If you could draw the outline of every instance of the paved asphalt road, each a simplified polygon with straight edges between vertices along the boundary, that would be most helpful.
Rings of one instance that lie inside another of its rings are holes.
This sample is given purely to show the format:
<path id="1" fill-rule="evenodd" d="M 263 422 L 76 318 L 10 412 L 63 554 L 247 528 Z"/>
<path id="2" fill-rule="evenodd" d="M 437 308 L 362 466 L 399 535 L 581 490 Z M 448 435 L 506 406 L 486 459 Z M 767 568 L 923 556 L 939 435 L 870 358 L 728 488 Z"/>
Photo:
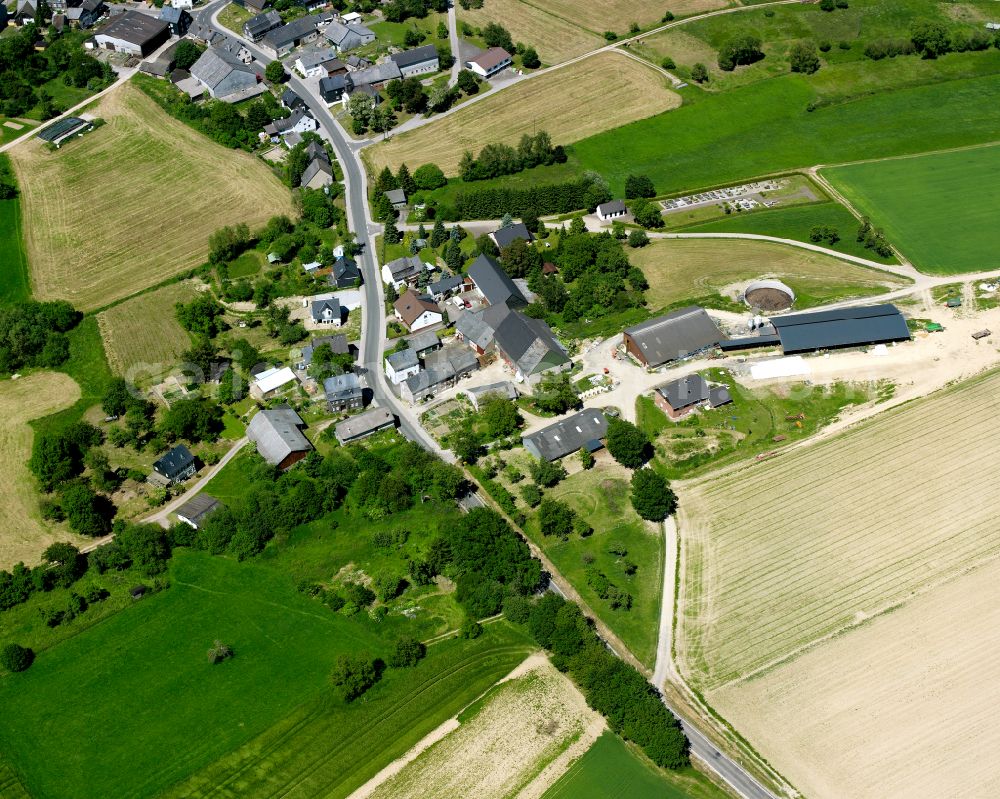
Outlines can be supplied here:
<path id="1" fill-rule="evenodd" d="M 378 229 L 368 218 L 366 178 L 358 156 L 325 105 L 300 78 L 291 75 L 287 83 L 305 101 L 333 146 L 345 174 L 347 209 L 350 228 L 365 248 L 360 263 L 364 277 L 364 320 L 361 347 L 361 359 L 368 383 L 379 405 L 390 409 L 399 418 L 401 433 L 436 453 L 441 450 L 386 386 L 381 368 L 384 319 L 384 298 L 381 279 L 375 259 L 373 238 Z M 778 799 L 773 794 L 758 783 L 738 764 L 716 748 L 697 728 L 678 716 L 691 743 L 691 752 L 703 761 L 745 799 Z M 222 33 L 233 35 L 215 21 L 214 15 L 225 6 L 228 0 L 217 0 L 195 13 L 198 21 L 210 24 Z M 265 64 L 273 59 L 250 42 L 242 40 L 254 57 Z M 478 496 L 468 498 L 466 508 L 483 503 Z"/>

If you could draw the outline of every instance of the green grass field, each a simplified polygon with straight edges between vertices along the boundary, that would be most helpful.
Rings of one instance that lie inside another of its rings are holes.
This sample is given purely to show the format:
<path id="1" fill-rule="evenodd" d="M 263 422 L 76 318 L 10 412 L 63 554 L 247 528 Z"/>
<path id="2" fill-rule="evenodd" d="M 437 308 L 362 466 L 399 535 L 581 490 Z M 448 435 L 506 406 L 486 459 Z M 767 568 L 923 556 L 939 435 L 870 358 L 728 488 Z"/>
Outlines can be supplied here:
<path id="1" fill-rule="evenodd" d="M 348 795 L 446 720 L 455 715 L 513 669 L 534 648 L 525 635 L 504 623 L 487 625 L 481 637 L 471 641 L 454 638 L 429 646 L 427 658 L 413 669 L 387 670 L 382 681 L 368 692 L 363 700 L 347 706 L 323 694 L 307 702 L 272 728 L 166 792 L 163 796 L 178 799 L 212 796 L 233 799 L 254 796 L 320 796 L 332 799 Z"/>
<path id="2" fill-rule="evenodd" d="M 27 260 L 23 244 L 19 199 L 0 200 L 0 303 L 16 302 L 30 298 L 30 285 Z"/>
<path id="3" fill-rule="evenodd" d="M 681 91 L 686 103 L 681 108 L 579 141 L 571 147 L 578 168 L 598 171 L 608 179 L 613 192 L 620 196 L 628 173 L 649 175 L 660 193 L 738 182 L 744 179 L 801 167 L 924 152 L 930 147 L 947 148 L 992 141 L 1000 124 L 1000 105 L 994 101 L 1000 90 L 1000 74 L 864 95 L 858 100 L 806 110 L 817 95 L 810 78 L 788 75 L 711 96 L 692 86 Z M 994 55 L 978 53 L 985 61 Z"/>
<path id="4" fill-rule="evenodd" d="M 1000 231 L 996 217 L 1000 202 L 1000 147 L 992 146 L 961 151 L 845 166 L 824 170 L 824 174 L 856 208 L 884 229 L 889 239 L 919 270 L 937 274 L 947 274 L 994 269 L 1000 266 Z"/>
<path id="5" fill-rule="evenodd" d="M 0 680 L 0 703 L 5 709 L 5 723 L 0 730 L 0 747 L 16 768 L 29 792 L 38 796 L 117 797 L 153 795 L 271 727 L 295 707 L 322 694 L 335 656 L 340 652 L 366 650 L 385 655 L 377 636 L 297 593 L 291 579 L 265 568 L 182 550 L 175 553 L 170 572 L 172 586 L 41 655 L 29 671 Z M 205 653 L 216 638 L 232 646 L 236 656 L 222 665 L 210 666 Z"/>
<path id="6" fill-rule="evenodd" d="M 653 441 L 655 450 L 654 467 L 669 479 L 689 478 L 737 461 L 747 461 L 761 453 L 776 451 L 812 435 L 835 418 L 846 406 L 892 397 L 892 384 L 838 383 L 832 386 L 814 386 L 804 382 L 790 384 L 787 388 L 775 389 L 764 388 L 750 389 L 738 383 L 723 369 L 714 368 L 703 371 L 705 379 L 727 385 L 734 402 L 715 409 L 698 411 L 677 422 L 671 422 L 648 395 L 638 397 L 636 403 L 637 423 Z M 784 438 L 774 442 L 776 435 Z"/>
<path id="7" fill-rule="evenodd" d="M 545 552 L 596 613 L 624 641 L 639 660 L 651 667 L 654 661 L 662 587 L 663 555 L 662 534 L 658 528 L 641 520 L 632 507 L 629 495 L 629 472 L 605 456 L 592 469 L 573 474 L 551 489 L 542 490 L 545 495 L 565 501 L 594 528 L 594 533 L 585 539 L 573 533 L 566 542 L 540 535 L 534 515 L 529 520 L 525 531 Z M 587 583 L 586 573 L 589 568 L 598 568 L 614 584 L 634 596 L 631 610 L 612 610 L 607 601 L 600 598 Z M 620 556 L 608 550 L 612 543 L 621 543 L 627 550 L 627 555 Z M 638 565 L 638 571 L 629 577 L 624 571 L 625 560 Z"/>
<path id="8" fill-rule="evenodd" d="M 724 218 L 679 228 L 677 232 L 691 233 L 696 232 L 720 233 L 724 232 L 747 233 L 772 236 L 810 243 L 809 232 L 815 225 L 827 226 L 837 229 L 842 238 L 832 245 L 820 241 L 821 246 L 846 254 L 886 264 L 896 264 L 896 258 L 884 258 L 865 248 L 856 241 L 856 232 L 859 225 L 858 220 L 845 208 L 837 202 L 823 202 L 814 204 L 731 214 Z"/>
<path id="9" fill-rule="evenodd" d="M 693 769 L 674 772 L 659 769 L 611 732 L 605 732 L 582 757 L 573 764 L 554 785 L 543 794 L 543 799 L 723 799 L 729 795 L 718 788 L 699 772 Z"/>

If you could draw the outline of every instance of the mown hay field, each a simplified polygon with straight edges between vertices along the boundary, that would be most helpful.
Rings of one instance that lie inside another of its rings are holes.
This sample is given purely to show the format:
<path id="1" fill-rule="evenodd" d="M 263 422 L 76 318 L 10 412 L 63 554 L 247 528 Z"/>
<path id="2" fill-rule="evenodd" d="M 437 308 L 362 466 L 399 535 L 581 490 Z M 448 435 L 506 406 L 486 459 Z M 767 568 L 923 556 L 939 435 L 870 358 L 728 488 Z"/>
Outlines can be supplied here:
<path id="1" fill-rule="evenodd" d="M 0 381 L 0 455 L 4 463 L 4 478 L 0 483 L 0 568 L 9 568 L 20 560 L 32 566 L 39 562 L 41 554 L 48 545 L 57 541 L 70 541 L 80 546 L 86 539 L 69 533 L 54 525 L 41 521 L 38 504 L 39 497 L 33 478 L 26 465 L 31 453 L 33 434 L 30 421 L 69 407 L 81 397 L 79 385 L 64 373 L 39 372 L 18 379 Z"/>
<path id="2" fill-rule="evenodd" d="M 667 79 L 650 67 L 618 53 L 605 52 L 560 69 L 530 79 L 462 108 L 438 121 L 396 136 L 365 151 L 372 171 L 378 172 L 387 165 L 394 169 L 404 162 L 412 168 L 428 162 L 436 163 L 448 175 L 455 175 L 463 152 L 467 150 L 478 152 L 485 144 L 499 142 L 516 145 L 523 135 L 546 130 L 555 144 L 566 144 L 679 106 L 682 98 L 667 87 Z"/>
<path id="3" fill-rule="evenodd" d="M 1000 146 L 991 146 L 915 157 L 850 165 L 824 170 L 824 174 L 854 206 L 885 231 L 895 246 L 922 271 L 943 274 L 994 269 L 1000 266 L 1000 227 L 996 223 L 996 210 L 1000 205 Z"/>
<path id="4" fill-rule="evenodd" d="M 988 797 L 1000 793 L 1000 761 L 994 756 L 1000 746 L 995 686 L 1000 679 L 1000 644 L 995 633 L 1000 623 L 1000 561 L 995 561 L 914 599 L 901 608 L 828 643 L 759 678 L 709 693 L 709 700 L 801 793 L 814 799 L 909 799 L 913 797 Z"/>
<path id="5" fill-rule="evenodd" d="M 459 716 L 459 726 L 437 741 L 371 794 L 372 799 L 445 799 L 449 797 L 476 797 L 480 799 L 497 799 L 519 795 L 540 795 L 539 787 L 553 783 L 569 764 L 568 757 L 559 758 L 573 746 L 581 756 L 605 729 L 604 719 L 589 707 L 577 688 L 542 656 L 534 656 L 478 703 Z"/>
<path id="6" fill-rule="evenodd" d="M 129 378 L 131 382 L 161 375 L 176 365 L 182 353 L 190 347 L 191 338 L 176 320 L 175 303 L 188 302 L 198 294 L 190 283 L 176 283 L 130 299 L 100 313 L 97 318 L 109 363 L 114 373 Z"/>
<path id="7" fill-rule="evenodd" d="M 501 24 L 509 30 L 514 41 L 534 47 L 543 63 L 549 65 L 558 63 L 604 46 L 606 41 L 594 32 L 588 32 L 572 22 L 549 13 L 543 8 L 522 0 L 488 0 L 481 9 L 458 10 L 460 20 L 480 28 L 491 22 Z"/>
<path id="8" fill-rule="evenodd" d="M 650 308 L 655 310 L 694 301 L 717 306 L 732 302 L 720 294 L 720 289 L 763 277 L 774 277 L 785 281 L 796 293 L 796 308 L 805 308 L 841 299 L 872 296 L 903 287 L 909 283 L 905 278 L 847 262 L 831 256 L 777 243 L 748 240 L 688 239 L 653 240 L 647 247 L 630 251 L 630 261 L 642 269 L 650 285 L 646 295 Z"/>
<path id="9" fill-rule="evenodd" d="M 995 469 L 1000 461 L 1000 428 L 994 423 L 1000 408 L 1000 373 L 995 372 L 901 407 L 838 436 L 760 464 L 755 464 L 682 489 L 679 518 L 683 555 L 677 643 L 680 665 L 692 683 L 705 692 L 772 668 L 974 566 L 997 557 L 1000 547 Z"/>
<path id="10" fill-rule="evenodd" d="M 153 101 L 132 85 L 125 84 L 101 100 L 93 115 L 105 119 L 106 125 L 52 153 L 36 138 L 9 151 L 21 188 L 22 214 L 34 294 L 37 299 L 67 299 L 83 311 L 101 307 L 185 271 L 207 260 L 208 236 L 221 226 L 243 222 L 255 227 L 276 213 L 293 213 L 290 193 L 265 166 L 248 154 L 225 148 L 163 112 Z"/>
<path id="11" fill-rule="evenodd" d="M 600 0 L 593 2 L 582 3 L 575 0 L 539 0 L 538 5 L 550 13 L 568 20 L 597 33 L 611 30 L 623 35 L 627 33 L 631 23 L 636 21 L 642 28 L 659 22 L 668 10 L 678 16 L 693 14 L 725 7 L 730 4 L 725 0 L 666 0 L 662 3 L 644 2 L 631 2 L 627 0 Z"/>

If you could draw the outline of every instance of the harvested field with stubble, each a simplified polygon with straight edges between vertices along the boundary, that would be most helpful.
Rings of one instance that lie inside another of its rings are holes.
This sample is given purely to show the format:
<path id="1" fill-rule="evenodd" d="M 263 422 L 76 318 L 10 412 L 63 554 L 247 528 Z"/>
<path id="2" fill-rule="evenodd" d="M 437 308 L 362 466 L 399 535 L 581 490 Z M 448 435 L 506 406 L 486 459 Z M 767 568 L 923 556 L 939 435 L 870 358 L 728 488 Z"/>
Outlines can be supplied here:
<path id="1" fill-rule="evenodd" d="M 68 407 L 81 397 L 79 385 L 64 373 L 38 372 L 22 378 L 0 381 L 0 453 L 4 463 L 4 478 L 0 483 L 0 568 L 9 568 L 21 560 L 32 566 L 36 564 L 45 548 L 56 541 L 69 541 L 79 546 L 87 540 L 41 520 L 38 505 L 39 498 L 33 478 L 26 465 L 31 453 L 33 434 L 28 422 Z"/>
<path id="2" fill-rule="evenodd" d="M 516 146 L 522 135 L 544 130 L 549 133 L 554 144 L 569 144 L 583 138 L 678 107 L 681 97 L 669 89 L 667 79 L 643 63 L 614 52 L 604 52 L 552 72 L 539 75 L 465 107 L 440 120 L 394 137 L 364 151 L 370 169 L 377 174 L 386 164 L 395 170 L 404 162 L 413 167 L 429 162 L 437 163 L 447 175 L 456 176 L 463 151 L 478 152 L 485 144 L 499 142 Z"/>
<path id="3" fill-rule="evenodd" d="M 662 3 L 644 2 L 631 2 L 627 0 L 598 0 L 594 2 L 581 3 L 576 0 L 538 0 L 537 5 L 552 14 L 574 22 L 583 27 L 598 33 L 609 29 L 624 35 L 633 21 L 644 27 L 658 23 L 668 9 L 678 17 L 723 8 L 731 4 L 725 0 L 666 0 Z"/>
<path id="4" fill-rule="evenodd" d="M 993 688 L 1000 680 L 999 603 L 1000 561 L 995 561 L 913 600 L 900 609 L 836 639 L 767 674 L 709 694 L 709 701 L 801 792 L 812 799 L 910 799 L 914 797 L 991 797 L 1000 794 L 1000 733 L 994 719 L 998 709 Z"/>
<path id="5" fill-rule="evenodd" d="M 499 23 L 509 30 L 514 40 L 534 47 L 543 63 L 549 65 L 558 63 L 604 46 L 606 42 L 594 32 L 588 32 L 572 22 L 549 13 L 543 7 L 521 0 L 488 0 L 481 9 L 458 9 L 459 19 L 479 28 L 491 22 Z"/>
<path id="6" fill-rule="evenodd" d="M 190 283 L 176 283 L 125 301 L 99 314 L 97 319 L 109 364 L 116 375 L 125 376 L 133 383 L 142 378 L 159 376 L 175 366 L 182 353 L 191 346 L 190 336 L 177 321 L 174 307 L 176 303 L 188 302 L 198 294 Z"/>
<path id="7" fill-rule="evenodd" d="M 485 799 L 515 796 L 538 797 L 569 767 L 571 760 L 587 751 L 605 729 L 604 718 L 588 707 L 582 695 L 566 676 L 559 673 L 544 656 L 536 655 L 529 658 L 482 699 L 458 716 L 459 726 L 431 746 L 370 794 L 373 799 L 445 799 L 449 797 L 474 797 Z"/>
<path id="8" fill-rule="evenodd" d="M 996 469 L 1000 461 L 1000 429 L 995 422 L 1000 406 L 1000 373 L 993 372 L 889 412 L 840 435 L 759 464 L 732 471 L 700 484 L 681 486 L 679 525 L 683 544 L 678 643 L 678 660 L 690 683 L 710 694 L 740 680 L 767 672 L 815 647 L 822 654 L 831 640 L 975 566 L 992 561 L 1000 554 Z"/>
<path id="9" fill-rule="evenodd" d="M 277 213 L 293 214 L 290 192 L 263 165 L 246 153 L 225 148 L 168 115 L 137 88 L 127 83 L 103 98 L 93 113 L 107 122 L 104 126 L 52 153 L 37 139 L 18 146 L 9 153 L 21 187 L 22 213 L 34 295 L 38 300 L 67 299 L 83 311 L 101 307 L 197 266 L 206 260 L 209 234 L 223 225 L 245 222 L 253 228 Z"/>

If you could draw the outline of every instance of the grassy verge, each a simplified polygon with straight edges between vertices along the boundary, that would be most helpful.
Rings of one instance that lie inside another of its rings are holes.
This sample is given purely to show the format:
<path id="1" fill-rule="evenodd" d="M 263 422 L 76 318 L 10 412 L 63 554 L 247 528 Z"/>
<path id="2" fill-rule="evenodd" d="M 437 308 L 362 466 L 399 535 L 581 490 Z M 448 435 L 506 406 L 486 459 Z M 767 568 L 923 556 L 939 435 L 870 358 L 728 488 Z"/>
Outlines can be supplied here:
<path id="1" fill-rule="evenodd" d="M 814 226 L 825 226 L 837 229 L 840 239 L 832 244 L 823 241 L 818 244 L 845 254 L 887 264 L 897 263 L 894 257 L 884 258 L 856 241 L 856 235 L 859 222 L 848 210 L 838 203 L 832 201 L 794 207 L 777 208 L 732 214 L 721 219 L 678 228 L 676 232 L 689 233 L 699 232 L 722 233 L 747 233 L 772 236 L 811 243 L 810 232 Z"/>
<path id="2" fill-rule="evenodd" d="M 218 23 L 242 37 L 243 34 L 243 24 L 253 16 L 253 13 L 231 1 L 218 15 Z"/>
<path id="3" fill-rule="evenodd" d="M 565 774 L 543 794 L 542 799 L 607 799 L 611 797 L 627 797 L 631 799 L 723 799 L 730 795 L 717 787 L 703 774 L 693 769 L 670 771 L 659 769 L 633 747 L 610 732 L 605 732 L 583 756 L 573 764 Z"/>
<path id="4" fill-rule="evenodd" d="M 7 200 L 0 200 L 0 303 L 18 302 L 30 298 L 31 293 L 27 259 L 23 245 L 21 219 L 20 201 L 16 198 Z"/>

